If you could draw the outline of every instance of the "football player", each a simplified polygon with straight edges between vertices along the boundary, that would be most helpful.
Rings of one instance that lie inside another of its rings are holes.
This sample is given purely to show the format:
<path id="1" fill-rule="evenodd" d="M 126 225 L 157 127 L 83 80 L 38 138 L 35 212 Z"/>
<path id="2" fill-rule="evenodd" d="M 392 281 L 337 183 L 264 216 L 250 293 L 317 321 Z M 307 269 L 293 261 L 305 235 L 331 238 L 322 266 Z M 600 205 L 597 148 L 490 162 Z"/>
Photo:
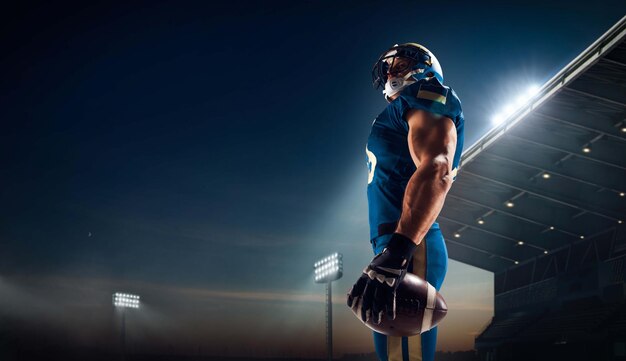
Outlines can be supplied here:
<path id="1" fill-rule="evenodd" d="M 432 52 L 415 42 L 393 46 L 382 54 L 374 66 L 372 75 L 375 88 L 383 88 L 383 94 L 389 103 L 372 125 L 366 148 L 369 171 L 367 191 L 369 211 L 370 237 L 375 256 L 348 294 L 348 306 L 360 314 L 362 319 L 380 323 L 383 317 L 394 319 L 396 315 L 396 287 L 408 271 L 426 280 L 439 291 L 447 271 L 447 252 L 442 234 L 436 219 L 443 206 L 445 198 L 457 173 L 464 139 L 464 120 L 460 101 L 452 89 L 444 85 L 442 68 Z M 375 349 L 381 361 L 434 360 L 437 328 L 429 330 L 428 320 L 424 320 L 423 333 L 412 337 L 393 337 L 374 332 Z"/>

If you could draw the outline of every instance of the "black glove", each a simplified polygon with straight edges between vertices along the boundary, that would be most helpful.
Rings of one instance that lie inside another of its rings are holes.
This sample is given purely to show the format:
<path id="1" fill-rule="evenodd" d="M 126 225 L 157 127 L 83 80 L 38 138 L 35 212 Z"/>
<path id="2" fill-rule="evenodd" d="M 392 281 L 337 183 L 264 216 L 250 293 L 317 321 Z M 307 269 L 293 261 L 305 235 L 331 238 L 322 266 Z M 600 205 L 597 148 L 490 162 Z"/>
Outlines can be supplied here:
<path id="1" fill-rule="evenodd" d="M 387 246 L 380 254 L 376 255 L 368 266 L 364 269 L 362 274 L 348 294 L 347 305 L 357 311 L 361 307 L 361 319 L 365 322 L 374 316 L 374 323 L 379 324 L 382 320 L 382 316 L 385 311 L 392 320 L 396 318 L 396 290 L 406 273 L 416 246 L 413 240 L 394 232 Z"/>

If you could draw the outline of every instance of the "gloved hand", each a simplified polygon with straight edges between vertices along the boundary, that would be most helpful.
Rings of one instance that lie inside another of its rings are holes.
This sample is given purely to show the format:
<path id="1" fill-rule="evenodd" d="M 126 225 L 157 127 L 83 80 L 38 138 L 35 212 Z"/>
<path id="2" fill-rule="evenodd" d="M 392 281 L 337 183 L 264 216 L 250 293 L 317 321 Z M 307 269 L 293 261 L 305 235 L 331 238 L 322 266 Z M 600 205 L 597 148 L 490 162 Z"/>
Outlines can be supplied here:
<path id="1" fill-rule="evenodd" d="M 387 245 L 380 254 L 376 255 L 368 266 L 364 269 L 363 273 L 348 293 L 347 305 L 357 311 L 360 306 L 361 312 L 361 319 L 365 322 L 374 317 L 373 323 L 381 324 L 383 314 L 386 312 L 388 317 L 395 320 L 396 314 L 396 290 L 405 275 L 414 251 L 417 246 L 412 240 L 395 232 Z"/>

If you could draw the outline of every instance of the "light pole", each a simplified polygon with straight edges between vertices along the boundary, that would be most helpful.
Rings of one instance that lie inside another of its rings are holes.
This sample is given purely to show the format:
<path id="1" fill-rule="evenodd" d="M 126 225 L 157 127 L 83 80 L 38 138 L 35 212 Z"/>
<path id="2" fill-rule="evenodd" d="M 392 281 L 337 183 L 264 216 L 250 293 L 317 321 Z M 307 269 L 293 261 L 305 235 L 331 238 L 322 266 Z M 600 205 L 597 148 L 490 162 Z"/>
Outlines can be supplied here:
<path id="1" fill-rule="evenodd" d="M 341 278 L 343 273 L 342 255 L 339 253 L 335 253 L 320 260 L 314 264 L 315 272 L 315 283 L 326 283 L 326 342 L 327 346 L 328 360 L 332 361 L 332 293 L 331 282 Z"/>
<path id="2" fill-rule="evenodd" d="M 121 308 L 122 315 L 121 334 L 122 361 L 125 360 L 125 353 L 126 349 L 125 340 L 125 332 L 126 334 L 125 325 L 125 313 L 127 308 L 139 308 L 140 302 L 140 296 L 124 293 L 117 292 L 113 294 L 113 305 L 116 307 Z"/>

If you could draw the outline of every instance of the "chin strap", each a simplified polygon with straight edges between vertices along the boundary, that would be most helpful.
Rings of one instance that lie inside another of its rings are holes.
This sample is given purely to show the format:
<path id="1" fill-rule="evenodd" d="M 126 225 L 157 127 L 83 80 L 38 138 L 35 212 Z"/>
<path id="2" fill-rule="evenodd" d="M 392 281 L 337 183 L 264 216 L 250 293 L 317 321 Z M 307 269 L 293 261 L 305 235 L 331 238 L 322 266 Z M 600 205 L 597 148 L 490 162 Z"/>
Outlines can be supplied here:
<path id="1" fill-rule="evenodd" d="M 385 85 L 385 88 L 382 92 L 388 102 L 391 102 L 391 97 L 398 93 L 406 87 L 416 82 L 414 79 L 410 80 L 412 76 L 418 74 L 422 73 L 425 69 L 418 69 L 408 73 L 403 77 L 398 77 L 388 78 L 388 79 Z"/>

